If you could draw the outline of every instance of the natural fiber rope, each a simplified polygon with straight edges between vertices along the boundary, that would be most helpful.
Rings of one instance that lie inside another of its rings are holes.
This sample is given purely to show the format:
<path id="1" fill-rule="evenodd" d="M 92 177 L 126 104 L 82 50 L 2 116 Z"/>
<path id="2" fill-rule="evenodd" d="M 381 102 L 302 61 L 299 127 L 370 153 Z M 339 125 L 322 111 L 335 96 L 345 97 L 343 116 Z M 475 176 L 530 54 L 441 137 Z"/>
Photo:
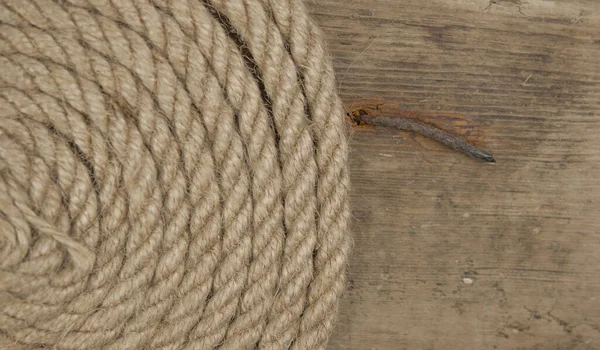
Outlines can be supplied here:
<path id="1" fill-rule="evenodd" d="M 321 36 L 299 0 L 0 0 L 0 177 L 0 349 L 255 349 L 324 349 L 333 326 L 349 251 L 347 150 L 341 102 L 336 94 L 333 70 Z"/>

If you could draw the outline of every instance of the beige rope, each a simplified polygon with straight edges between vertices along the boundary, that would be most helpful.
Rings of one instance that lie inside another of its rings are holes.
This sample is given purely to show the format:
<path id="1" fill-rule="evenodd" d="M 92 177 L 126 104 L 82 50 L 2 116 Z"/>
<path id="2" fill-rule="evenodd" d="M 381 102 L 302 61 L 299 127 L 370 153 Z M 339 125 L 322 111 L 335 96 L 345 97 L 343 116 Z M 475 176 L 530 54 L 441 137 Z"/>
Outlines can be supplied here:
<path id="1" fill-rule="evenodd" d="M 335 92 L 334 72 L 320 33 L 300 1 L 287 0 L 0 0 L 0 202 L 0 348 L 14 349 L 286 349 L 324 348 L 333 326 L 349 253 L 347 148 L 341 103 Z"/>

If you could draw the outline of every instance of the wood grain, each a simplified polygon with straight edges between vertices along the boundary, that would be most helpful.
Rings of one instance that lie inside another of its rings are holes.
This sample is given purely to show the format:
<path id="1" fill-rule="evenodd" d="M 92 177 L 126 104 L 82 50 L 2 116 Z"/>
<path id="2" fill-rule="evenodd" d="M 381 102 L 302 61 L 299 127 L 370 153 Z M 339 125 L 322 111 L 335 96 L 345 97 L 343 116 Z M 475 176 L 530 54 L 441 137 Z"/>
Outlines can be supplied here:
<path id="1" fill-rule="evenodd" d="M 393 115 L 419 118 L 465 136 L 494 154 L 498 162 L 492 165 L 479 162 L 418 136 L 393 130 L 369 128 L 354 132 L 351 140 L 352 214 L 355 246 L 349 269 L 348 291 L 340 307 L 339 322 L 330 343 L 330 349 L 600 349 L 600 1 L 435 0 L 320 0 L 307 3 L 325 33 L 334 61 L 342 98 L 349 111 L 383 105 Z"/>

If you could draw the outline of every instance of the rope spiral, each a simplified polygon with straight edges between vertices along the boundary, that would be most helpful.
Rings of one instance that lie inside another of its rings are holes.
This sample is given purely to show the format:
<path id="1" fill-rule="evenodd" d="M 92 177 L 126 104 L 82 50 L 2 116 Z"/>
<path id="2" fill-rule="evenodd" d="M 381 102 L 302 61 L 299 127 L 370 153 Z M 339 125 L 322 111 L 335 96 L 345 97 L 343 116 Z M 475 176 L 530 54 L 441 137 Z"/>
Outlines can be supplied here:
<path id="1" fill-rule="evenodd" d="M 343 290 L 346 264 L 350 248 L 348 196 L 347 147 L 343 108 L 336 92 L 333 69 L 320 32 L 300 0 L 0 0 L 0 319 L 0 349 L 324 349 L 335 320 L 338 299 Z"/>

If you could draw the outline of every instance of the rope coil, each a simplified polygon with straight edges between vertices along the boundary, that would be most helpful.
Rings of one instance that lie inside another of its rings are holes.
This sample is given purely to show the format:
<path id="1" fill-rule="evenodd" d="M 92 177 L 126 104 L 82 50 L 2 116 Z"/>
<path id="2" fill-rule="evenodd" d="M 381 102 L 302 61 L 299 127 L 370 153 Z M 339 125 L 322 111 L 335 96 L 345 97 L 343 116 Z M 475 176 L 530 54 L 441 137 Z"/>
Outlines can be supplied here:
<path id="1" fill-rule="evenodd" d="M 347 149 L 343 109 L 335 89 L 334 72 L 321 35 L 300 0 L 0 0 L 0 72 L 2 99 L 0 106 L 0 349 L 213 349 L 303 349 L 324 348 L 335 319 L 338 299 L 344 288 L 345 267 L 350 249 L 348 195 Z"/>

